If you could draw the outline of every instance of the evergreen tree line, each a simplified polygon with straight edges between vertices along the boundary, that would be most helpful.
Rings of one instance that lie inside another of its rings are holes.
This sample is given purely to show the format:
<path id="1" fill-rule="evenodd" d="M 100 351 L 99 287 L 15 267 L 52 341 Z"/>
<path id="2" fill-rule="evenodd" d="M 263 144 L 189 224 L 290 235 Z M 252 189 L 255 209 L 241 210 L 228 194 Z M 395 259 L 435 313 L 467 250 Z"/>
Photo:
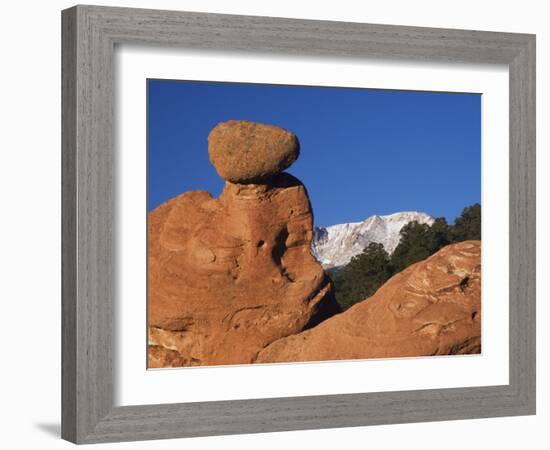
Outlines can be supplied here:
<path id="1" fill-rule="evenodd" d="M 383 283 L 395 274 L 413 264 L 430 256 L 446 245 L 467 240 L 481 240 L 481 207 L 478 203 L 463 209 L 461 214 L 451 226 L 444 218 L 437 218 L 432 225 L 422 224 L 415 221 L 409 223 L 400 230 L 400 242 L 390 256 L 380 243 L 370 243 L 362 253 L 352 258 L 348 264 L 338 271 L 329 274 L 334 284 L 336 298 L 343 310 L 373 295 Z"/>

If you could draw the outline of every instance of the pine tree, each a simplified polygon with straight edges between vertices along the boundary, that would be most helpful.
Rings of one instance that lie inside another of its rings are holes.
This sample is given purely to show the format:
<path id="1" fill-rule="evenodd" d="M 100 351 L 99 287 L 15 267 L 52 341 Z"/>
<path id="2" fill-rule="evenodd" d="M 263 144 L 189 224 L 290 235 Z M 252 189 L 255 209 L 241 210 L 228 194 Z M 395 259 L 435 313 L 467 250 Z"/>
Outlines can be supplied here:
<path id="1" fill-rule="evenodd" d="M 342 309 L 347 309 L 355 303 L 373 295 L 376 291 L 392 274 L 389 263 L 389 255 L 385 250 L 383 245 L 378 243 L 370 243 L 362 253 L 352 258 L 350 262 L 340 271 L 332 275 L 336 293 L 336 297 Z"/>
<path id="2" fill-rule="evenodd" d="M 464 208 L 460 216 L 455 221 L 453 228 L 453 242 L 458 242 L 466 240 L 481 240 L 481 205 L 477 203 L 474 205 Z"/>

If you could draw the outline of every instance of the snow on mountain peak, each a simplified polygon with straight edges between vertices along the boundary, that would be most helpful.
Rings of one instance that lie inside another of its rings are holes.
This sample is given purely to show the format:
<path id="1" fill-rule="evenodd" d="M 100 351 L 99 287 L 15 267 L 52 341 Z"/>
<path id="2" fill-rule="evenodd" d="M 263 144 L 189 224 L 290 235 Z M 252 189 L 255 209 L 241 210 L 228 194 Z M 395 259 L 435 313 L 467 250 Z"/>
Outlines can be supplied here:
<path id="1" fill-rule="evenodd" d="M 374 215 L 361 222 L 339 224 L 327 227 L 315 227 L 312 245 L 312 253 L 324 268 L 340 267 L 348 263 L 352 257 L 362 252 L 366 246 L 372 242 L 383 244 L 386 251 L 391 254 L 399 242 L 401 228 L 408 223 L 414 221 L 431 225 L 434 221 L 434 218 L 422 212 L 412 211 L 406 211 L 382 216 Z"/>

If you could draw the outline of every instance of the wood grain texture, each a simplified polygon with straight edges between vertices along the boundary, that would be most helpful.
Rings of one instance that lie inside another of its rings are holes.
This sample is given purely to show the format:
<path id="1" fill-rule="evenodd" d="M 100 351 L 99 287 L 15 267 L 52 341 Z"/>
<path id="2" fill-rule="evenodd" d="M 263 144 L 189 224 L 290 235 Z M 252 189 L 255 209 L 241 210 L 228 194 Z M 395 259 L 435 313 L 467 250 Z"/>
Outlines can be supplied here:
<path id="1" fill-rule="evenodd" d="M 534 410 L 536 401 L 536 347 L 535 343 L 536 331 L 536 317 L 535 313 L 536 299 L 536 172 L 535 168 L 536 150 L 536 117 L 535 42 L 533 38 L 519 53 L 509 65 L 510 79 L 510 183 L 509 188 L 510 206 L 510 270 L 509 290 L 510 295 L 510 384 L 518 390 L 517 396 Z"/>
<path id="2" fill-rule="evenodd" d="M 77 340 L 76 327 L 76 301 L 77 297 L 76 288 L 76 270 L 77 266 L 76 253 L 76 211 L 77 207 L 76 176 L 76 79 L 76 63 L 77 59 L 76 46 L 76 10 L 72 9 L 63 14 L 62 21 L 62 177 L 62 321 L 62 436 L 72 441 L 76 440 L 76 375 Z"/>
<path id="3" fill-rule="evenodd" d="M 535 37 L 531 35 L 382 25 L 87 6 L 77 6 L 62 13 L 62 103 L 63 238 L 62 323 L 62 437 L 73 442 L 85 443 L 262 432 L 531 414 L 535 413 Z M 324 55 L 334 58 L 378 58 L 497 64 L 508 64 L 510 76 L 510 384 L 505 386 L 301 397 L 160 405 L 113 407 L 113 332 L 115 264 L 113 251 L 115 198 L 113 172 L 116 155 L 113 133 L 113 55 L 115 43 L 141 44 L 230 51 L 302 55 Z"/>

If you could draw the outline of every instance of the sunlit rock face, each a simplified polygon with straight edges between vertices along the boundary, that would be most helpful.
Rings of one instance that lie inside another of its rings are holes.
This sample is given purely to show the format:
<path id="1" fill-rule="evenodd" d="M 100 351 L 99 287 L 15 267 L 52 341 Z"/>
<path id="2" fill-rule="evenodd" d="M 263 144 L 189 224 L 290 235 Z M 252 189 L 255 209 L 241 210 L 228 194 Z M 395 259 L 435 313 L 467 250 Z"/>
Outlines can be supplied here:
<path id="1" fill-rule="evenodd" d="M 219 124 L 211 131 L 208 137 L 208 150 L 210 160 L 221 178 L 234 183 L 260 183 L 267 178 L 288 168 L 295 162 L 299 155 L 300 146 L 297 138 L 293 133 L 275 126 L 245 121 L 230 120 Z"/>
<path id="2" fill-rule="evenodd" d="M 310 251 L 313 232 L 312 210 L 307 193 L 301 182 L 289 174 L 279 172 L 297 157 L 288 148 L 297 150 L 297 143 L 284 130 L 278 131 L 272 127 L 250 127 L 248 121 L 244 127 L 233 126 L 226 133 L 234 160 L 237 152 L 265 151 L 265 142 L 271 142 L 269 164 L 259 165 L 247 172 L 244 168 L 220 170 L 215 163 L 228 161 L 218 154 L 223 151 L 223 132 L 214 139 L 217 157 L 213 158 L 219 174 L 230 172 L 229 178 L 238 180 L 237 173 L 262 174 L 250 183 L 227 181 L 220 198 L 213 198 L 207 191 L 191 191 L 169 200 L 148 214 L 148 293 L 149 367 L 174 367 L 192 365 L 240 364 L 253 362 L 261 350 L 274 341 L 309 328 L 339 311 L 329 279 Z M 254 131 L 254 137 L 239 134 Z M 254 144 L 246 148 L 246 142 Z M 255 161 L 249 154 L 248 160 Z"/>
<path id="3" fill-rule="evenodd" d="M 270 345 L 259 354 L 256 362 L 282 362 L 401 357 L 481 353 L 481 241 L 466 241 L 445 247 L 430 257 L 409 267 L 388 280 L 372 297 L 325 321 L 313 329 L 281 339 Z"/>

